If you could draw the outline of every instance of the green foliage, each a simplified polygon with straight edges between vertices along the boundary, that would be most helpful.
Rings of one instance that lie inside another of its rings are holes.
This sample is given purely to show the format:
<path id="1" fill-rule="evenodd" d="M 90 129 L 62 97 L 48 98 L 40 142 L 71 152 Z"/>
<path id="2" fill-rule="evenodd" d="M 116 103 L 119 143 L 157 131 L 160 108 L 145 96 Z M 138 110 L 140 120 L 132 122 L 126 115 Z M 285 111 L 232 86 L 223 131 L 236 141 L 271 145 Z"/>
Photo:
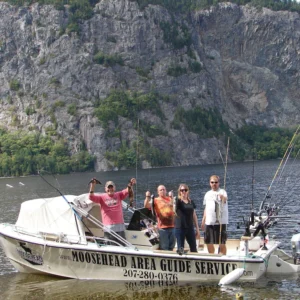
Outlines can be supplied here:
<path id="1" fill-rule="evenodd" d="M 201 64 L 197 61 L 189 61 L 189 66 L 190 70 L 194 73 L 199 73 L 202 69 L 202 68 Z"/>
<path id="2" fill-rule="evenodd" d="M 165 152 L 159 149 L 155 148 L 151 146 L 146 142 L 140 139 L 139 144 L 141 145 L 139 148 L 139 157 L 137 157 L 136 148 L 136 143 L 134 143 L 132 147 L 128 147 L 124 142 L 118 151 L 112 151 L 114 152 L 107 151 L 105 154 L 105 158 L 111 161 L 116 167 L 121 168 L 134 168 L 138 160 L 138 167 L 142 167 L 140 164 L 142 160 L 146 160 L 150 162 L 151 166 L 155 167 L 160 166 L 168 166 L 171 164 L 172 156 L 170 152 Z"/>
<path id="3" fill-rule="evenodd" d="M 77 111 L 77 108 L 75 104 L 70 104 L 67 109 L 67 111 L 70 115 L 75 116 Z"/>
<path id="4" fill-rule="evenodd" d="M 259 160 L 269 159 L 273 159 L 278 158 L 283 156 L 292 137 L 293 131 L 289 129 L 277 128 L 268 128 L 260 126 L 246 125 L 236 131 L 237 136 L 246 144 L 248 145 L 247 150 L 249 151 L 245 154 L 251 159 L 253 147 L 255 149 L 256 155 Z M 300 140 L 299 139 L 295 141 L 294 152 L 295 154 L 300 148 Z"/>
<path id="5" fill-rule="evenodd" d="M 10 133 L 4 130 L 0 130 L 0 176 L 20 176 L 37 174 L 39 170 L 44 169 L 53 173 L 67 173 L 76 171 L 89 171 L 93 170 L 93 166 L 94 158 L 85 149 L 72 156 L 71 157 L 68 150 L 67 143 L 63 140 L 54 141 L 49 137 L 40 135 L 42 134 L 26 133 L 21 131 Z"/>
<path id="6" fill-rule="evenodd" d="M 65 102 L 61 100 L 57 100 L 54 104 L 54 109 L 60 107 L 64 107 L 65 106 Z"/>
<path id="7" fill-rule="evenodd" d="M 149 72 L 149 70 L 144 69 L 141 67 L 137 67 L 136 70 L 137 74 L 142 77 L 146 77 L 147 79 Z"/>
<path id="8" fill-rule="evenodd" d="M 113 66 L 117 64 L 121 65 L 125 65 L 124 64 L 123 60 L 121 56 L 117 54 L 109 55 L 102 53 L 104 52 L 99 51 L 94 57 L 94 61 L 98 64 L 102 64 L 107 67 L 110 66 L 112 67 Z"/>
<path id="9" fill-rule="evenodd" d="M 68 24 L 65 30 L 65 32 L 69 35 L 73 32 L 79 34 L 80 30 L 79 26 L 76 22 L 72 22 Z"/>
<path id="10" fill-rule="evenodd" d="M 33 114 L 37 112 L 35 111 L 34 107 L 30 106 L 28 106 L 27 108 L 26 106 L 25 112 L 28 116 Z"/>
<path id="11" fill-rule="evenodd" d="M 177 108 L 173 120 L 172 125 L 175 129 L 179 129 L 181 125 L 179 124 L 184 124 L 187 130 L 193 132 L 197 134 L 202 138 L 206 138 L 222 136 L 225 133 L 229 134 L 229 129 L 228 125 L 223 122 L 222 117 L 219 111 L 210 109 L 206 110 L 196 105 L 192 110 L 185 110 L 181 107 Z"/>
<path id="12" fill-rule="evenodd" d="M 252 5 L 258 7 L 256 8 L 261 8 L 266 7 L 275 11 L 283 10 L 296 11 L 300 12 L 300 4 L 295 1 L 289 0 L 284 0 L 280 1 L 278 0 L 253 0 L 251 1 L 247 1 Z"/>
<path id="13" fill-rule="evenodd" d="M 128 148 L 125 143 L 122 143 L 122 144 L 118 151 L 116 151 L 110 152 L 108 150 L 105 154 L 105 158 L 113 162 L 114 166 L 118 168 L 122 168 L 123 167 L 127 168 L 131 168 L 135 166 L 136 160 L 136 154 L 135 149 L 131 148 Z"/>
<path id="14" fill-rule="evenodd" d="M 60 85 L 60 81 L 55 77 L 53 77 L 49 80 L 49 84 L 55 86 L 59 86 Z"/>
<path id="15" fill-rule="evenodd" d="M 115 37 L 113 36 L 108 36 L 107 38 L 107 42 L 116 43 L 117 41 Z"/>
<path id="16" fill-rule="evenodd" d="M 44 56 L 40 59 L 39 64 L 40 65 L 41 65 L 45 64 L 46 60 L 46 57 Z"/>
<path id="17" fill-rule="evenodd" d="M 155 167 L 162 166 L 167 166 L 171 165 L 172 161 L 172 153 L 161 149 L 156 148 L 152 146 L 146 141 L 142 139 L 140 139 L 139 144 L 139 154 L 138 161 L 140 162 L 144 160 L 146 160 L 152 164 L 150 165 Z M 136 147 L 136 145 L 133 146 Z"/>
<path id="18" fill-rule="evenodd" d="M 186 68 L 182 67 L 179 65 L 173 65 L 168 68 L 167 73 L 169 76 L 178 77 L 182 75 L 187 73 L 187 72 Z"/>
<path id="19" fill-rule="evenodd" d="M 148 137 L 152 137 L 152 138 L 156 136 L 161 135 L 167 136 L 168 134 L 168 132 L 164 129 L 162 128 L 158 125 L 152 125 L 144 121 L 140 120 L 140 128 Z"/>
<path id="20" fill-rule="evenodd" d="M 159 117 L 164 118 L 164 116 L 159 104 L 160 97 L 157 93 L 153 92 L 148 94 L 128 93 L 122 91 L 114 90 L 109 96 L 102 101 L 96 104 L 97 106 L 95 109 L 94 114 L 97 116 L 103 127 L 107 129 L 110 121 L 114 122 L 116 127 L 118 126 L 118 116 L 124 117 L 133 121 L 135 127 L 137 127 L 138 113 L 143 110 L 147 110 L 152 112 L 159 116 Z"/>
<path id="21" fill-rule="evenodd" d="M 94 113 L 98 118 L 102 125 L 106 130 L 106 134 L 110 137 L 115 136 L 121 139 L 118 121 L 120 116 L 132 121 L 135 129 L 139 128 L 140 136 L 153 137 L 160 135 L 168 135 L 167 131 L 159 126 L 151 124 L 145 119 L 138 121 L 138 114 L 143 111 L 149 111 L 164 120 L 165 117 L 159 105 L 159 100 L 164 102 L 165 98 L 154 92 L 148 94 L 128 93 L 122 91 L 114 90 L 108 97 L 101 101 L 97 101 L 95 104 L 96 107 Z M 123 140 L 121 147 L 117 150 L 106 152 L 105 156 L 108 160 L 112 161 L 115 166 L 119 168 L 131 168 L 136 166 L 137 159 L 136 154 L 136 145 L 127 145 Z M 138 160 L 140 161 L 145 159 L 149 161 L 152 166 L 165 166 L 171 164 L 171 154 L 152 147 L 145 141 L 141 142 Z M 114 123 L 114 129 L 109 129 L 110 122 Z"/>
<path id="22" fill-rule="evenodd" d="M 79 20 L 83 20 L 90 19 L 93 15 L 93 10 L 88 0 L 72 0 L 71 2 L 70 0 L 70 5 L 69 9 L 72 14 L 72 16 L 71 18 L 74 23 Z"/>
<path id="23" fill-rule="evenodd" d="M 13 91 L 18 91 L 20 89 L 21 85 L 18 80 L 14 79 L 12 79 L 9 84 L 10 85 L 10 89 Z"/>
<path id="24" fill-rule="evenodd" d="M 193 10 L 199 6 L 199 4 L 204 0 L 132 0 L 130 1 L 135 1 L 140 5 L 138 6 L 142 9 L 151 4 L 161 5 L 173 11 L 180 12 L 187 12 Z"/>
<path id="25" fill-rule="evenodd" d="M 154 4 L 163 6 L 172 11 L 185 13 L 201 8 L 209 8 L 210 6 L 214 6 L 222 2 L 228 2 L 235 3 L 239 5 L 244 5 L 248 4 L 255 6 L 259 8 L 265 7 L 269 8 L 273 10 L 279 10 L 300 11 L 300 4 L 295 0 L 226 0 L 228 1 L 222 0 L 130 0 L 137 2 L 142 10 L 143 9 L 150 4 Z"/>
<path id="26" fill-rule="evenodd" d="M 190 46 L 192 42 L 191 35 L 189 32 L 188 28 L 183 24 L 181 26 L 177 23 L 175 22 L 171 23 L 162 21 L 161 23 L 160 21 L 160 26 L 163 31 L 163 38 L 165 43 L 169 43 L 172 44 L 175 49 L 180 49 L 184 47 L 188 47 Z"/>

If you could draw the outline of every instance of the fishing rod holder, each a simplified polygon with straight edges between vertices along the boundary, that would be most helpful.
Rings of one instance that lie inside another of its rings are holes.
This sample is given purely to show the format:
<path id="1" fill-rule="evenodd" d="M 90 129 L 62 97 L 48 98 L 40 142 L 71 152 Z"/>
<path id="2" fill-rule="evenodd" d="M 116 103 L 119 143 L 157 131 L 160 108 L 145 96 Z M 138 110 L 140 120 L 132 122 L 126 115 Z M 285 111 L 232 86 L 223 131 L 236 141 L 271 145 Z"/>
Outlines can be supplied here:
<path id="1" fill-rule="evenodd" d="M 247 237 L 251 236 L 250 227 L 250 223 L 249 221 L 245 221 L 245 220 L 244 216 L 240 216 L 240 219 L 241 217 L 243 221 L 241 222 L 237 222 L 237 229 L 240 229 L 240 226 L 243 225 L 245 226 L 245 231 L 243 235 L 243 236 L 247 236 Z"/>

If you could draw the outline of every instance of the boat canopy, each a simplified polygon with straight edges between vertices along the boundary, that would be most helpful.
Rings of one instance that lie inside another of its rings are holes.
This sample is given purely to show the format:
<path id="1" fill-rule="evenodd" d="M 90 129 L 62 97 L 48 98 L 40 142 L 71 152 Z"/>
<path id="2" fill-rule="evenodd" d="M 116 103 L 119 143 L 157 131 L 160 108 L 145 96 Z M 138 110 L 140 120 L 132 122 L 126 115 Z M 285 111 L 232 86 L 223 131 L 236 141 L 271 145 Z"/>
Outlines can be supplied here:
<path id="1" fill-rule="evenodd" d="M 16 225 L 31 232 L 48 233 L 66 237 L 69 242 L 82 242 L 86 241 L 85 234 L 88 230 L 80 218 L 75 213 L 71 206 L 76 205 L 90 214 L 92 211 L 96 218 L 99 218 L 100 213 L 99 204 L 94 203 L 88 198 L 88 194 L 84 194 L 79 196 L 69 195 L 49 198 L 29 200 L 22 203 L 21 206 L 20 211 Z"/>

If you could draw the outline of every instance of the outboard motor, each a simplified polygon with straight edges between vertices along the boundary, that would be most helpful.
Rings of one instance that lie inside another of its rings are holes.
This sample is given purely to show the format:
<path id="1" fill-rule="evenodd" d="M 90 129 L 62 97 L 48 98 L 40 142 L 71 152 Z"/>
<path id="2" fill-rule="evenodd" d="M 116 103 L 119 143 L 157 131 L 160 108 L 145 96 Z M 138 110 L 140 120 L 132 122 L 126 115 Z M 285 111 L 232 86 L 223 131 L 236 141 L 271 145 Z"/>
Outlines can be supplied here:
<path id="1" fill-rule="evenodd" d="M 300 265 L 300 233 L 297 234 L 293 235 L 291 240 L 292 248 L 292 253 L 294 260 L 294 264 Z"/>

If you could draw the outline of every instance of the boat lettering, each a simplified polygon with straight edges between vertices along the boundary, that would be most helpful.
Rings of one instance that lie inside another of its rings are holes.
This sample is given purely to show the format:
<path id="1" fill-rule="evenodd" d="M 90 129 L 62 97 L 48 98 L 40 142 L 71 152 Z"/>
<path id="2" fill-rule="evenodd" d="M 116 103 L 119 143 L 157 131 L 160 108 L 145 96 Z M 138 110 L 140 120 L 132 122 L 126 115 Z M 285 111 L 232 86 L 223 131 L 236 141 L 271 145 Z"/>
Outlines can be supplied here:
<path id="1" fill-rule="evenodd" d="M 231 263 L 210 262 L 201 261 L 197 261 L 195 262 L 196 270 L 196 274 L 200 274 L 217 275 L 225 275 L 229 273 L 237 268 L 237 264 Z"/>
<path id="2" fill-rule="evenodd" d="M 134 256 L 130 257 L 116 254 L 98 253 L 72 250 L 72 260 L 77 262 L 118 267 L 124 268 L 124 276 L 142 279 L 157 280 L 167 280 L 161 275 L 167 276 L 168 273 L 191 273 L 213 275 L 225 275 L 236 269 L 238 266 L 234 263 L 202 261 L 195 261 L 180 259 L 175 259 L 161 258 L 158 262 L 155 258 Z M 163 273 L 149 272 L 151 271 L 157 271 Z M 140 272 L 137 270 L 145 270 Z"/>
<path id="3" fill-rule="evenodd" d="M 34 254 L 30 252 L 26 252 L 20 249 L 17 249 L 17 251 L 21 258 L 22 258 L 33 265 L 43 265 L 43 260 L 42 256 Z"/>
<path id="4" fill-rule="evenodd" d="M 122 267 L 127 267 L 127 261 L 126 257 L 121 255 L 103 254 L 90 252 L 72 251 L 72 257 L 73 261 L 79 262 L 83 262 L 101 265 L 115 266 Z"/>
<path id="5" fill-rule="evenodd" d="M 253 277 L 253 272 L 251 271 L 247 271 L 245 270 L 243 274 L 245 276 L 249 276 Z"/>
<path id="6" fill-rule="evenodd" d="M 184 260 L 176 260 L 162 259 L 160 263 L 160 267 L 162 271 L 173 272 L 180 272 L 191 273 L 191 261 L 187 260 L 183 261 Z"/>
<path id="7" fill-rule="evenodd" d="M 178 281 L 178 277 L 177 274 L 171 273 L 161 273 L 163 272 L 156 273 L 151 271 L 147 271 L 131 269 L 123 269 L 123 276 L 125 277 L 142 279 L 147 280 L 155 280 L 172 282 L 176 282 Z"/>
<path id="8" fill-rule="evenodd" d="M 178 282 L 177 280 L 173 282 L 174 281 L 167 281 L 157 280 L 159 281 L 151 280 L 131 281 L 133 280 L 129 281 L 125 281 L 124 284 L 127 290 L 133 290 L 131 291 L 142 290 L 144 291 L 148 288 L 152 288 L 156 286 L 161 287 L 173 286 L 178 284 Z M 165 290 L 166 293 L 168 291 L 174 291 L 172 290 Z M 164 297 L 165 295 L 165 293 L 164 292 Z"/>
<path id="9" fill-rule="evenodd" d="M 155 260 L 153 258 L 141 257 L 132 257 L 131 260 L 131 268 L 137 269 L 152 270 L 156 270 Z"/>

